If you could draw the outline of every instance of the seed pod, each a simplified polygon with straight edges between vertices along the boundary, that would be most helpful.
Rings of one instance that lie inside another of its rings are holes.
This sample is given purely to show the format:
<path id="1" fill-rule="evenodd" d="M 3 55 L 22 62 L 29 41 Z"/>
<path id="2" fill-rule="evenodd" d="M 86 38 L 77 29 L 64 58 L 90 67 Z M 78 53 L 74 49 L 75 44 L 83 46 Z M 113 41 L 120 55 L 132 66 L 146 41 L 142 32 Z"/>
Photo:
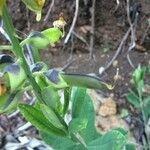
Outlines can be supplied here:
<path id="1" fill-rule="evenodd" d="M 45 0 L 22 0 L 23 4 L 24 2 L 25 4 L 27 7 L 27 8 L 36 13 L 36 20 L 39 21 L 40 21 L 41 17 L 41 12 L 43 7 L 45 3 Z"/>

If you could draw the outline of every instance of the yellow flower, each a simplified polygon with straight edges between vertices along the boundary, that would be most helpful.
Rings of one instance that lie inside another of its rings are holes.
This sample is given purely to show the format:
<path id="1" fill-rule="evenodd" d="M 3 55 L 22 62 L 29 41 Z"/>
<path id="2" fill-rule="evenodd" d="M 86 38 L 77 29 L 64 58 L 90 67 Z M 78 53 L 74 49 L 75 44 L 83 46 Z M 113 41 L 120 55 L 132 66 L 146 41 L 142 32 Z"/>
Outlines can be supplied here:
<path id="1" fill-rule="evenodd" d="M 3 8 L 5 4 L 6 0 L 0 0 L 0 15 L 2 15 Z"/>
<path id="2" fill-rule="evenodd" d="M 45 0 L 37 0 L 37 2 L 38 6 L 42 8 L 44 6 L 45 2 Z"/>
<path id="3" fill-rule="evenodd" d="M 61 13 L 58 20 L 54 21 L 53 24 L 54 27 L 64 29 L 65 25 L 66 25 L 66 21 L 65 21 L 62 13 Z"/>

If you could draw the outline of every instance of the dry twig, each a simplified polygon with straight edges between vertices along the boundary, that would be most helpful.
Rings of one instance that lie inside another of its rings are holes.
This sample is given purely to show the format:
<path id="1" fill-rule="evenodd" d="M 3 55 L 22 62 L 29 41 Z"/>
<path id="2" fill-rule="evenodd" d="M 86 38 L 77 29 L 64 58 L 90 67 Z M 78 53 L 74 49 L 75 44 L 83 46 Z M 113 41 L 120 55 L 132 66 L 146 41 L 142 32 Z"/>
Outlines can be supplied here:
<path id="1" fill-rule="evenodd" d="M 114 61 L 118 56 L 122 49 L 122 48 L 126 41 L 128 37 L 131 30 L 131 26 L 127 31 L 122 40 L 117 50 L 116 51 L 115 55 L 113 57 L 109 63 L 104 67 L 100 67 L 99 69 L 99 73 L 100 75 L 104 72 L 111 66 Z"/>
<path id="2" fill-rule="evenodd" d="M 54 5 L 55 0 L 52 0 L 50 6 L 46 15 L 44 19 L 44 22 L 47 21 L 48 18 L 52 9 L 52 8 Z"/>
<path id="3" fill-rule="evenodd" d="M 91 32 L 90 45 L 89 52 L 90 50 L 90 59 L 92 59 L 93 53 L 94 43 L 94 39 L 95 25 L 95 8 L 96 0 L 93 0 L 92 4 L 91 13 L 91 17 L 92 15 L 91 20 L 91 28 L 92 26 Z"/>
<path id="4" fill-rule="evenodd" d="M 81 36 L 75 32 L 74 31 L 72 32 L 74 35 L 75 36 L 84 43 L 85 43 L 89 50 L 90 45 L 89 47 L 89 45 L 87 41 Z"/>
<path id="5" fill-rule="evenodd" d="M 137 21 L 138 16 L 138 12 L 136 12 L 136 17 L 135 15 L 134 23 L 131 22 L 130 13 L 130 11 L 129 0 L 127 0 L 127 16 L 128 20 L 131 30 L 131 43 L 129 49 L 128 47 L 127 56 L 128 61 L 132 68 L 135 68 L 134 64 L 133 66 L 132 60 L 131 60 L 129 55 L 130 51 L 134 49 L 136 45 L 136 41 L 135 43 L 136 39 L 136 38 L 135 34 Z"/>
<path id="6" fill-rule="evenodd" d="M 145 39 L 147 35 L 147 33 L 150 28 L 149 24 L 146 28 L 146 29 L 140 41 L 140 45 L 142 45 L 143 44 Z"/>
<path id="7" fill-rule="evenodd" d="M 76 0 L 76 8 L 73 20 L 72 24 L 68 33 L 64 41 L 64 44 L 67 44 L 70 37 L 74 29 L 76 23 L 79 10 L 79 0 Z"/>

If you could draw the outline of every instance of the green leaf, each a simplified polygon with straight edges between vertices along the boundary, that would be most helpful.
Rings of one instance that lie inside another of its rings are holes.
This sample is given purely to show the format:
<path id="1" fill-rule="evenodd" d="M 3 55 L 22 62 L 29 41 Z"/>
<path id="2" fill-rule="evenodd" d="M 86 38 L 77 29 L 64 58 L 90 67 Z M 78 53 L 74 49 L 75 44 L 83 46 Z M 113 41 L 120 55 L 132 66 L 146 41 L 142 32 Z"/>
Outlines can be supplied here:
<path id="1" fill-rule="evenodd" d="M 143 100 L 144 106 L 144 111 L 146 118 L 147 121 L 150 115 L 150 96 L 148 97 Z"/>
<path id="2" fill-rule="evenodd" d="M 80 144 L 77 145 L 76 143 L 72 141 L 70 137 L 64 137 L 56 136 L 56 135 L 51 133 L 51 134 L 44 132 L 41 131 L 40 134 L 43 140 L 54 149 L 57 150 L 71 150 L 69 149 L 75 150 L 72 148 L 74 148 Z M 78 150 L 80 150 L 79 148 Z"/>
<path id="3" fill-rule="evenodd" d="M 149 96 L 142 101 L 144 101 L 144 105 L 150 104 L 150 96 Z"/>
<path id="4" fill-rule="evenodd" d="M 54 44 L 60 40 L 60 39 L 63 35 L 63 34 L 59 28 L 51 28 L 47 29 L 41 32 L 42 34 L 48 38 L 49 42 L 49 44 L 53 45 Z"/>
<path id="5" fill-rule="evenodd" d="M 87 124 L 87 119 L 81 118 L 75 118 L 71 120 L 69 124 L 69 128 L 68 128 L 70 133 L 76 133 L 86 128 Z"/>
<path id="6" fill-rule="evenodd" d="M 124 107 L 121 111 L 120 117 L 123 118 L 127 117 L 129 114 L 128 109 L 124 109 Z"/>
<path id="7" fill-rule="evenodd" d="M 1 96 L 0 97 L 0 111 L 3 111 L 4 105 L 6 104 L 9 97 L 10 96 L 6 93 Z"/>
<path id="8" fill-rule="evenodd" d="M 121 132 L 117 130 L 111 130 L 111 131 L 100 137 L 95 140 L 91 141 L 88 145 L 88 150 L 119 150 L 123 149 L 123 148 L 125 145 L 127 141 L 127 137 Z"/>
<path id="9" fill-rule="evenodd" d="M 141 107 L 139 100 L 135 93 L 130 93 L 132 92 L 128 93 L 127 98 L 128 102 L 134 106 L 136 108 L 140 109 Z"/>
<path id="10" fill-rule="evenodd" d="M 80 74 L 68 73 L 60 73 L 61 77 L 65 80 L 63 81 L 66 81 L 68 85 L 75 86 L 83 87 L 88 88 L 96 89 L 100 89 L 104 88 L 104 89 L 108 88 L 106 89 L 111 89 L 112 87 L 112 86 L 108 84 L 103 82 L 97 77 L 84 74 Z"/>
<path id="11" fill-rule="evenodd" d="M 126 150 L 136 150 L 135 145 L 131 144 L 126 144 L 125 149 Z"/>
<path id="12" fill-rule="evenodd" d="M 77 89 L 72 99 L 73 102 L 72 107 L 72 117 L 75 118 L 82 118 L 86 115 L 83 113 L 81 112 L 83 112 L 83 108 L 85 101 L 84 103 L 86 96 L 86 89 L 84 88 L 77 88 Z"/>
<path id="13" fill-rule="evenodd" d="M 95 124 L 95 113 L 92 101 L 88 94 L 86 94 L 86 90 L 82 88 L 72 88 L 72 94 L 71 99 L 73 102 L 74 103 L 76 102 L 73 107 L 74 107 L 74 111 L 77 110 L 75 111 L 80 111 L 80 113 L 76 112 L 74 112 L 73 118 L 83 118 L 87 119 L 87 124 L 86 128 L 79 132 L 79 133 L 83 139 L 84 139 L 86 143 L 88 143 L 93 140 L 100 136 L 100 134 L 96 131 Z M 79 109 L 77 108 L 76 110 L 76 107 L 80 107 Z M 80 95 L 81 94 L 83 95 Z"/>
<path id="14" fill-rule="evenodd" d="M 60 136 L 64 136 L 67 134 L 63 132 L 65 131 L 59 129 L 51 124 L 45 117 L 41 111 L 37 109 L 32 106 L 24 104 L 19 104 L 19 108 L 23 116 L 33 125 L 38 129 L 42 131 L 44 131 L 50 134 L 52 134 L 50 133 L 56 134 Z"/>
<path id="15" fill-rule="evenodd" d="M 62 105 L 60 101 L 60 97 L 57 90 L 56 91 L 53 87 L 49 86 L 45 88 L 44 88 L 41 93 L 44 101 L 45 101 L 46 104 L 57 112 L 60 112 L 58 113 L 62 114 L 62 108 L 63 110 Z"/>
<path id="16" fill-rule="evenodd" d="M 43 104 L 41 104 L 41 110 L 46 118 L 47 118 L 47 121 L 48 119 L 50 123 L 54 126 L 58 128 L 62 129 L 66 128 L 64 126 L 59 119 L 53 110 L 49 107 Z"/>
<path id="17" fill-rule="evenodd" d="M 15 93 L 14 98 L 13 97 L 11 101 L 11 99 L 7 99 L 10 100 L 6 102 L 5 105 L 5 110 L 4 108 L 3 113 L 7 113 L 7 114 L 12 112 L 17 109 L 18 103 L 20 100 L 22 96 L 22 91 L 18 91 L 20 92 Z"/>
<path id="18" fill-rule="evenodd" d="M 144 80 L 145 73 L 146 69 L 145 67 L 141 67 L 141 65 L 139 65 L 135 70 L 135 72 L 134 70 L 132 77 L 133 75 L 134 84 L 135 82 L 136 87 L 140 87 L 138 85 L 140 84 L 138 83 L 142 81 L 140 80 Z"/>
<path id="19" fill-rule="evenodd" d="M 63 111 L 63 115 L 65 115 L 68 109 L 70 99 L 71 95 L 71 88 L 69 87 L 70 88 L 65 88 L 64 91 L 64 102 Z"/>

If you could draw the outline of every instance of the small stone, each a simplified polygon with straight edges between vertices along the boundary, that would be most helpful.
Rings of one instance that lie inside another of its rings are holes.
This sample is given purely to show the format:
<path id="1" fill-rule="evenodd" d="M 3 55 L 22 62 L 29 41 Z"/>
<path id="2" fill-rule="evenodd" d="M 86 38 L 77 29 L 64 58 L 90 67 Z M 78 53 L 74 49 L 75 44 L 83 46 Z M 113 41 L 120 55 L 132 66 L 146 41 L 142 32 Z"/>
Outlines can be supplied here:
<path id="1" fill-rule="evenodd" d="M 116 59 L 113 63 L 113 67 L 117 67 L 118 65 L 118 61 Z"/>
<path id="2" fill-rule="evenodd" d="M 115 115 L 117 111 L 116 109 L 116 105 L 115 100 L 114 102 L 111 98 L 107 98 L 102 104 L 98 112 L 98 114 L 104 117 L 107 116 Z"/>

